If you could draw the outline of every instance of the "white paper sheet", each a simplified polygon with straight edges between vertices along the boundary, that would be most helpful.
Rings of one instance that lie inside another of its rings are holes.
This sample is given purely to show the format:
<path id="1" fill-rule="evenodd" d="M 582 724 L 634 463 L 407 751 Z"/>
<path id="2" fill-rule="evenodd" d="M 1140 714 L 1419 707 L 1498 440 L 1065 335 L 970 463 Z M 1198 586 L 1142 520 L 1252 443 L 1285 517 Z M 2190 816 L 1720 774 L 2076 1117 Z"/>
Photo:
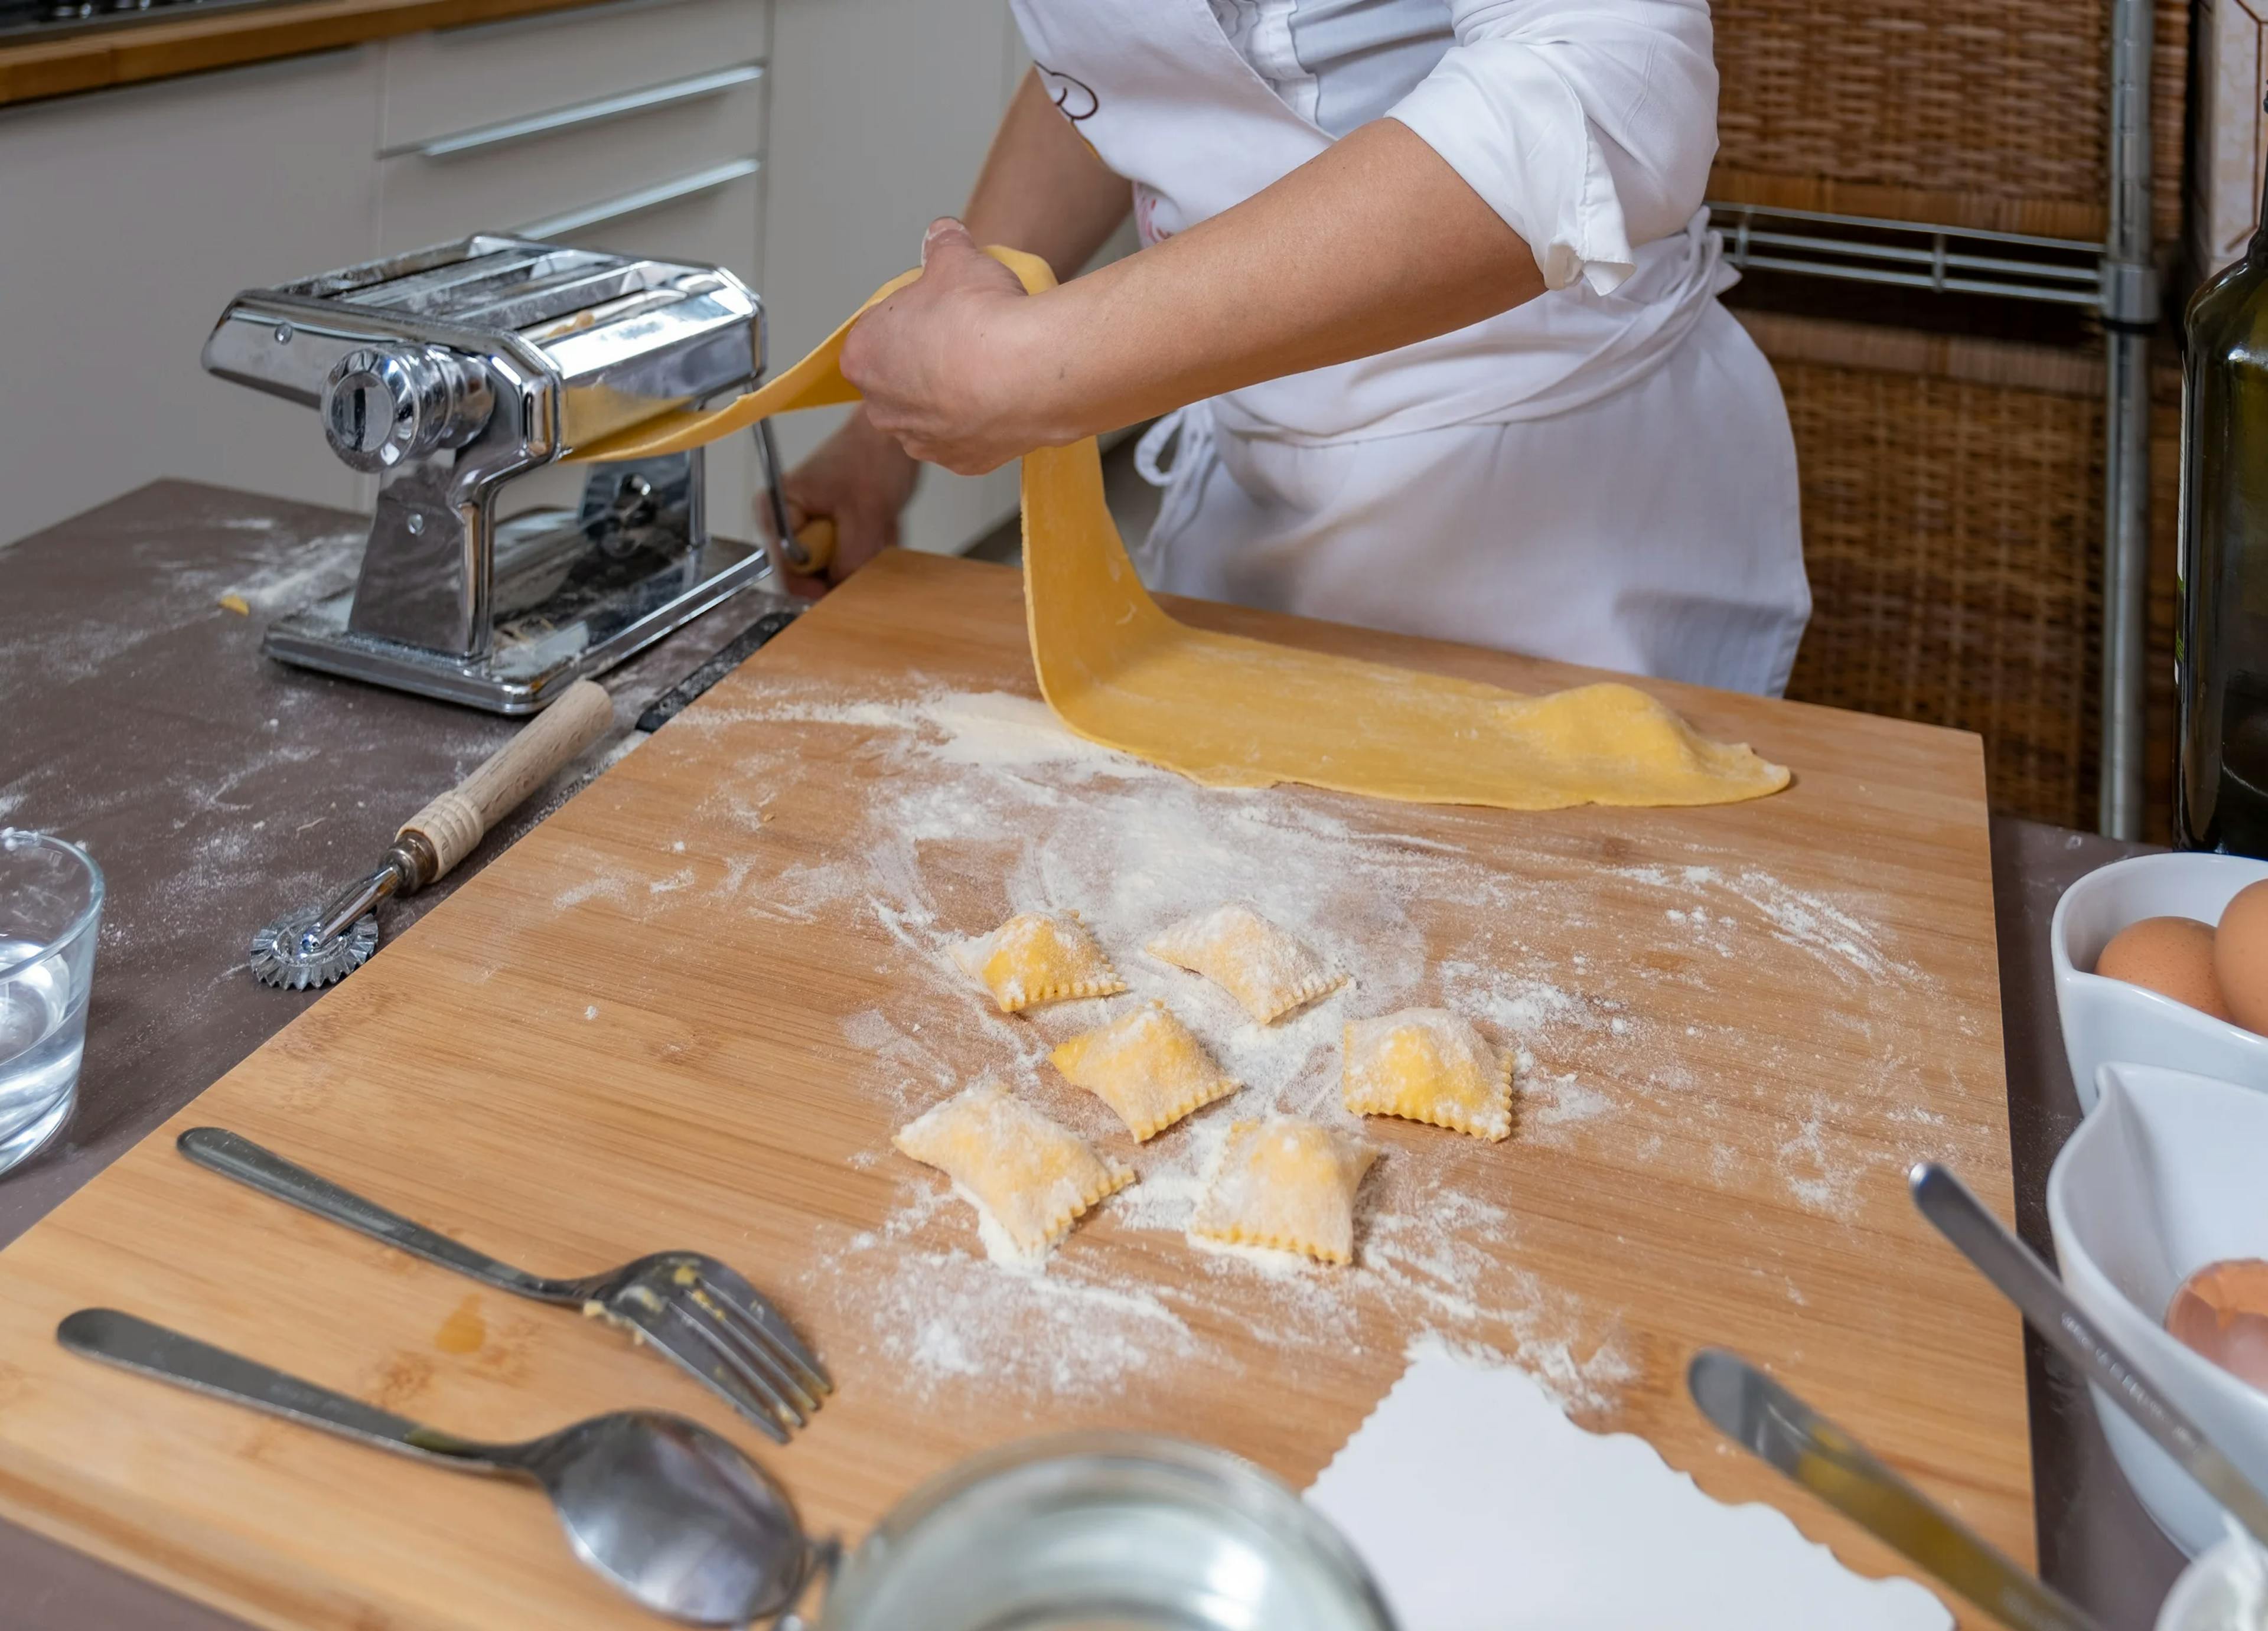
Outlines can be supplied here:
<path id="1" fill-rule="evenodd" d="M 1515 1370 L 1469 1363 L 1434 1343 L 1418 1345 L 1408 1370 L 1307 1493 L 1308 1501 L 1338 1524 L 1373 1570 L 1405 1631 L 1947 1631 L 1953 1620 L 1935 1597 L 1911 1580 L 1869 1581 L 1848 1570 L 1777 1510 L 1759 1504 L 1730 1507 L 1712 1500 L 1637 1436 L 1594 1435 L 1576 1427 L 1534 1380 Z"/>

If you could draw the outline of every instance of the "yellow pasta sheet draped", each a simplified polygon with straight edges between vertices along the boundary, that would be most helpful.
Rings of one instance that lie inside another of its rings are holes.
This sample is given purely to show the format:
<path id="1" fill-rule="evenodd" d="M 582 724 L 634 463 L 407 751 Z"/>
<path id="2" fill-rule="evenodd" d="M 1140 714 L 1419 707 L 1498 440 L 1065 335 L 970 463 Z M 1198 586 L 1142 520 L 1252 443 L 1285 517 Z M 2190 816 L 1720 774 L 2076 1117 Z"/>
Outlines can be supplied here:
<path id="1" fill-rule="evenodd" d="M 1097 444 L 1092 437 L 1068 447 L 1035 449 L 1021 461 L 1027 619 L 1035 665 L 1044 698 L 1076 733 L 1218 787 L 1260 787 L 1287 781 L 1403 801 L 1539 810 L 1587 804 L 1633 806 L 1698 805 L 1753 799 L 1785 787 L 1789 773 L 1748 749 L 1701 737 L 1667 707 L 1631 686 L 1605 682 L 1532 697 L 1477 683 L 1194 628 L 1168 617 L 1140 584 L 1106 506 Z M 838 364 L 854 316 L 812 353 L 761 388 L 721 408 L 679 411 L 575 454 L 585 461 L 684 452 L 778 413 L 858 400 Z M 1035 256 L 997 247 L 990 251 L 1035 294 L 1055 284 L 1051 270 Z M 861 312 L 917 277 L 911 272 L 880 290 Z"/>

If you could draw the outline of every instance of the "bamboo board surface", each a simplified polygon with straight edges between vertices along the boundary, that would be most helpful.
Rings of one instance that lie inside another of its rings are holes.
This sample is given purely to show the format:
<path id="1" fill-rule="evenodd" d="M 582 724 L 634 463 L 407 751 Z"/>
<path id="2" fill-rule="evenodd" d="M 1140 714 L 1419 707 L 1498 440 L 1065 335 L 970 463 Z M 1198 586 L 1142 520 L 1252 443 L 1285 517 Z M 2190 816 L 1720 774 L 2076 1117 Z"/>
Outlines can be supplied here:
<path id="1" fill-rule="evenodd" d="M 1015 574 L 969 562 L 890 555 L 824 602 L 0 1256 L 0 1512 L 262 1625 L 294 1627 L 632 1627 L 652 1623 L 575 1564 L 534 1490 L 429 1469 L 65 1355 L 51 1332 L 77 1306 L 116 1305 L 453 1430 L 512 1439 L 613 1407 L 675 1408 L 730 1432 L 781 1478 L 814 1527 L 858 1535 L 917 1480 L 983 1446 L 1058 1427 L 1155 1428 L 1222 1443 L 1304 1487 L 1385 1392 L 1419 1331 L 1506 1354 L 1552 1379 L 1586 1426 L 1638 1432 L 1719 1497 L 1769 1500 L 1862 1571 L 1892 1571 L 1889 1554 L 1714 1436 L 1684 1398 L 1682 1370 L 1697 1346 L 1727 1345 L 1764 1363 L 2017 1557 L 2034 1551 L 2018 1322 L 1904 1201 L 1908 1162 L 1948 1158 L 2006 1216 L 2008 1149 L 1981 754 L 1973 736 L 1797 705 L 1650 685 L 1698 726 L 1794 768 L 1786 793 L 1721 809 L 1528 813 L 1403 807 L 1299 790 L 1235 794 L 1029 752 L 1032 688 Z M 1247 1062 L 1247 1094 L 1137 1150 L 1033 1062 L 1072 1018 L 991 1018 L 937 951 L 1040 896 L 1085 907 L 1129 978 L 1215 1030 L 1210 996 L 1123 944 L 1124 927 L 1189 878 L 1240 872 L 1265 909 L 1315 892 L 1314 934 L 1357 983 Z M 1342 1015 L 1479 995 L 1481 1023 L 1527 1047 L 1519 1131 L 1498 1146 L 1407 1123 L 1365 1123 L 1386 1153 L 1366 1191 L 1358 1269 L 1284 1276 L 1193 1251 L 1165 1218 L 1204 1130 L 1270 1093 L 1286 1106 L 1334 1095 Z M 583 1272 L 662 1247 L 712 1251 L 773 1293 L 834 1369 L 840 1390 L 812 1429 L 782 1450 L 608 1330 L 480 1289 L 189 1166 L 172 1139 L 205 1122 L 230 1127 L 468 1243 L 542 1273 Z M 887 1145 L 891 1130 L 960 1077 L 993 1068 L 1146 1176 L 1081 1225 L 1038 1283 L 983 1262 L 967 1209 Z M 1565 666 L 1217 607 L 1181 607 L 1197 621 L 1539 690 L 1584 677 Z M 1017 721 L 1014 752 L 937 727 L 969 693 L 980 722 Z"/>

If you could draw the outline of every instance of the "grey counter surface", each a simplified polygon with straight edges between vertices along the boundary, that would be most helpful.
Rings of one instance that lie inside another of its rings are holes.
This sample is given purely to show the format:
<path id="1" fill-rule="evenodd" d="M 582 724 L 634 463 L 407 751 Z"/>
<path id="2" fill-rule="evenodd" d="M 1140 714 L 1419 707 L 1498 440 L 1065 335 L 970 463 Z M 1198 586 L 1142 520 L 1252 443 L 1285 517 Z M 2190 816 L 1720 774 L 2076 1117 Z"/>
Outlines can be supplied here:
<path id="1" fill-rule="evenodd" d="M 0 1245 L 13 1238 L 247 1054 L 314 998 L 258 988 L 243 965 L 248 933 L 284 907 L 314 900 L 373 863 L 401 821 L 510 737 L 512 722 L 277 666 L 257 651 L 263 621 L 351 580 L 361 526 L 345 514 L 182 482 L 159 482 L 0 551 L 0 823 L 48 830 L 85 843 L 109 881 L 78 1108 L 55 1142 L 0 1182 Z M 1995 819 L 1992 850 L 2016 1194 L 2022 1232 L 2044 1250 L 2046 1168 L 2080 1115 L 2058 1034 L 2044 931 L 2056 899 L 2073 878 L 2136 848 L 2033 824 Z M 2146 1627 L 2180 1560 L 2134 1502 L 2110 1459 L 2085 1391 L 2034 1342 L 2027 1357 L 2043 1569 L 2118 1631 Z M 238 1622 L 18 1529 L 0 1523 L 0 1631 L 241 1631 Z M 758 614 L 727 606 L 606 678 L 617 711 L 611 734 L 504 824 L 449 880 L 387 911 L 387 933 L 395 933 L 636 743 L 635 716 Z"/>

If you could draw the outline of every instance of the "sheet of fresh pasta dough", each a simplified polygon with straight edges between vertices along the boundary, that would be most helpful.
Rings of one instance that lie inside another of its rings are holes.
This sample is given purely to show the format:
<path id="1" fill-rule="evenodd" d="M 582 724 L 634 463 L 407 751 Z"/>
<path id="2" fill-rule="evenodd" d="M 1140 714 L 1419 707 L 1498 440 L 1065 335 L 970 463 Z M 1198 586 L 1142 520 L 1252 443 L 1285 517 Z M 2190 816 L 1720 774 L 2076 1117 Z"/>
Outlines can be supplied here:
<path id="1" fill-rule="evenodd" d="M 1261 787 L 1285 781 L 1403 801 L 1539 810 L 1587 804 L 1634 806 L 1697 805 L 1749 800 L 1784 788 L 1789 774 L 1747 748 L 1703 738 L 1665 706 L 1632 686 L 1605 682 L 1532 697 L 1471 681 L 1194 628 L 1166 614 L 1139 582 L 1106 505 L 1098 446 L 1092 437 L 1068 447 L 1035 449 L 1021 461 L 1027 620 L 1035 671 L 1044 699 L 1078 734 L 1218 787 Z M 581 461 L 641 457 L 694 448 L 777 413 L 857 400 L 838 368 L 842 344 L 856 314 L 809 356 L 759 389 L 721 408 L 681 411 L 575 454 Z M 1035 294 L 1056 282 L 1044 261 L 1018 251 L 991 250 Z M 919 276 L 910 272 L 878 290 L 869 307 Z"/>

